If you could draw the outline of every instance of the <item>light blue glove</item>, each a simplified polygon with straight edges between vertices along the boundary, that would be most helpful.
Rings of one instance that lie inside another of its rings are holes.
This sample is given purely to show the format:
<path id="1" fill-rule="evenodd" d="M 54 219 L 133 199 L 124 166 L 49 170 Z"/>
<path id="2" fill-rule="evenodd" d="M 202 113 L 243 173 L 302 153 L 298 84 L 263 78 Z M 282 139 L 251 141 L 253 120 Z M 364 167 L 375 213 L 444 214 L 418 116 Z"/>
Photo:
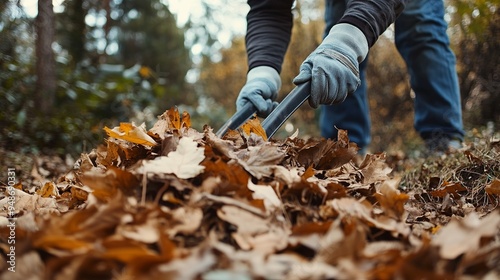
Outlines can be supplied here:
<path id="1" fill-rule="evenodd" d="M 281 81 L 279 73 L 274 68 L 266 66 L 259 66 L 250 70 L 247 75 L 247 81 L 241 90 L 236 101 L 237 110 L 240 110 L 246 103 L 251 102 L 257 110 L 257 115 L 260 117 L 267 117 L 278 104 L 275 100 L 276 100 L 281 85 Z"/>
<path id="2" fill-rule="evenodd" d="M 309 103 L 311 107 L 316 108 L 321 104 L 330 105 L 336 103 L 343 102 L 347 96 L 355 91 L 360 84 L 359 71 L 359 65 L 365 58 L 369 50 L 367 41 L 363 33 L 357 27 L 345 23 L 341 23 L 333 26 L 328 34 L 323 41 L 306 59 L 301 65 L 299 75 L 295 77 L 293 82 L 297 85 L 311 80 L 311 95 L 309 99 Z"/>

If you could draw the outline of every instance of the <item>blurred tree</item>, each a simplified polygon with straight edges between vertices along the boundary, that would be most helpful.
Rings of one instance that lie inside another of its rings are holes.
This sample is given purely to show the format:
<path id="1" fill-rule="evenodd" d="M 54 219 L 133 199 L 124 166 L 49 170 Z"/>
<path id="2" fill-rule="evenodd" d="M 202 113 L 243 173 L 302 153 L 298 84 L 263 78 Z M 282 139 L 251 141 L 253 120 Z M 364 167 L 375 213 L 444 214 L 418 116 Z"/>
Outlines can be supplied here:
<path id="1" fill-rule="evenodd" d="M 85 18 L 87 14 L 89 5 L 87 0 L 67 0 L 63 2 L 64 12 L 57 14 L 57 41 L 62 47 L 68 51 L 73 67 L 84 59 L 87 51 L 85 47 L 86 42 L 87 26 L 85 22 Z"/>
<path id="2" fill-rule="evenodd" d="M 39 110 L 38 112 L 46 116 L 51 114 L 51 113 L 55 98 L 55 92 L 57 87 L 56 72 L 54 53 L 52 49 L 52 43 L 54 42 L 55 32 L 55 22 L 52 1 L 38 1 L 38 13 L 35 24 L 37 34 L 36 47 L 36 56 L 37 60 L 36 65 L 37 81 L 34 99 Z"/>
<path id="3" fill-rule="evenodd" d="M 137 64 L 147 67 L 140 73 L 144 79 L 156 79 L 165 88 L 165 92 L 157 92 L 157 97 L 164 106 L 173 106 L 179 104 L 193 103 L 195 97 L 185 94 L 185 78 L 187 71 L 192 67 L 188 49 L 184 46 L 184 35 L 183 30 L 177 27 L 175 18 L 169 10 L 167 6 L 158 0 L 145 1 L 139 0 L 121 1 L 116 7 L 120 16 L 116 19 L 118 31 L 119 56 L 126 68 Z M 162 96 L 169 100 L 161 100 Z"/>
<path id="4" fill-rule="evenodd" d="M 248 69 L 247 65 L 246 56 L 244 37 L 237 37 L 232 40 L 231 48 L 221 49 L 221 60 L 214 63 L 208 55 L 203 56 L 203 60 L 200 66 L 200 74 L 199 85 L 203 88 L 204 94 L 213 99 L 220 106 L 226 109 L 227 114 L 232 114 L 236 110 L 235 105 L 235 101 L 242 86 L 244 85 Z"/>
<path id="5" fill-rule="evenodd" d="M 465 124 L 471 127 L 478 126 L 485 126 L 487 122 L 499 125 L 500 121 L 500 111 L 497 107 L 500 102 L 500 39 L 498 35 L 500 31 L 500 0 L 449 0 L 454 12 L 452 24 L 455 28 L 456 47 L 458 58 L 458 62 L 464 111 Z"/>

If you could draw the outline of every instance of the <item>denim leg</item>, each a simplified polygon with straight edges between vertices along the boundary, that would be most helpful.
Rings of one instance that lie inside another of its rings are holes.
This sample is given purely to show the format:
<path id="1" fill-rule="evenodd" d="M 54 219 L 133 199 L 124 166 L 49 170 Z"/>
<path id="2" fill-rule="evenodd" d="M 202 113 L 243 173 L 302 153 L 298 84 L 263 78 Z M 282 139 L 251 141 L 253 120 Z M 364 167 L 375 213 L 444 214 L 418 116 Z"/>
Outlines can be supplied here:
<path id="1" fill-rule="evenodd" d="M 369 108 L 367 94 L 367 89 L 365 76 L 368 57 L 360 64 L 360 74 L 361 84 L 355 92 L 347 96 L 346 100 L 342 103 L 328 106 L 323 104 L 320 108 L 320 118 L 319 122 L 322 137 L 336 139 L 337 137 L 337 128 L 347 130 L 350 141 L 355 142 L 359 147 L 363 149 L 369 144 L 371 139 L 370 134 L 370 125 Z M 331 28 L 342 16 L 346 7 L 346 0 L 326 0 L 325 7 L 325 20 L 326 26 L 324 35 L 326 36 Z"/>
<path id="2" fill-rule="evenodd" d="M 463 130 L 461 104 L 456 65 L 456 58 L 449 46 L 449 39 L 446 32 L 447 24 L 444 19 L 444 5 L 442 0 L 408 0 L 404 12 L 397 20 L 395 24 L 395 40 L 397 48 L 407 65 L 410 76 L 410 84 L 415 93 L 415 113 L 414 126 L 423 139 L 445 138 L 457 138 L 462 140 L 464 134 Z"/>

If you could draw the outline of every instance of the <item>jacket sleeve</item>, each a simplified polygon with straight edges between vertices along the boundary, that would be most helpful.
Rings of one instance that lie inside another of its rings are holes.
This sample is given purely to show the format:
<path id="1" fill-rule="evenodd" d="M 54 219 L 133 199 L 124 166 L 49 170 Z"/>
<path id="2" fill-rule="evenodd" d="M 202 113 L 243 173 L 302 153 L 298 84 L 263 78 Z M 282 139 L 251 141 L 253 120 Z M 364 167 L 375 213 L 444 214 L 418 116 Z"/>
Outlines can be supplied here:
<path id="1" fill-rule="evenodd" d="M 249 69 L 259 66 L 270 66 L 280 72 L 284 57 L 290 41 L 293 19 L 292 10 L 293 0 L 248 0 L 250 9 L 247 15 L 247 30 L 245 39 L 248 59 Z"/>
<path id="2" fill-rule="evenodd" d="M 248 0 L 250 9 L 247 15 L 247 32 L 245 37 L 249 70 L 259 66 L 269 66 L 280 72 L 285 54 L 290 41 L 293 22 L 292 7 L 294 0 Z M 348 4 L 344 15 L 339 22 L 348 23 L 357 27 L 362 31 L 366 38 L 370 47 L 376 42 L 378 38 L 396 19 L 404 8 L 404 0 L 373 0 L 369 1 L 359 0 L 348 0 Z"/>
<path id="3" fill-rule="evenodd" d="M 363 1 L 349 0 L 344 15 L 340 20 L 339 23 L 349 23 L 359 28 L 364 33 L 370 48 L 374 44 L 382 33 L 394 22 L 404 9 L 404 2 L 407 0 L 381 0 Z"/>

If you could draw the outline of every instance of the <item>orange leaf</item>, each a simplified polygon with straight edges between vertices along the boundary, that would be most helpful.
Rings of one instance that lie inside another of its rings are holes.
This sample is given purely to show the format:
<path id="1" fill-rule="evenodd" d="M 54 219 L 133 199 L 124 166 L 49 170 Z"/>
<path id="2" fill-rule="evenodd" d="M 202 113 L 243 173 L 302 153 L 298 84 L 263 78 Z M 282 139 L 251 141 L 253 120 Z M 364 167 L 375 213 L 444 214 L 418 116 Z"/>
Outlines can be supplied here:
<path id="1" fill-rule="evenodd" d="M 172 108 L 168 110 L 167 114 L 169 118 L 171 126 L 176 129 L 180 129 L 181 127 L 181 120 L 179 112 L 177 107 L 172 107 Z"/>
<path id="2" fill-rule="evenodd" d="M 499 179 L 495 179 L 491 184 L 487 185 L 485 188 L 486 193 L 493 195 L 500 195 L 500 181 Z"/>
<path id="3" fill-rule="evenodd" d="M 247 135 L 249 135 L 252 133 L 262 137 L 265 141 L 267 141 L 267 137 L 266 133 L 262 127 L 260 122 L 257 118 L 253 118 L 249 120 L 242 126 L 242 128 L 243 132 Z"/>
<path id="4" fill-rule="evenodd" d="M 37 248 L 48 249 L 74 250 L 79 250 L 90 249 L 92 245 L 87 242 L 76 239 L 68 236 L 51 234 L 46 234 L 41 237 L 35 240 L 33 245 Z"/>
<path id="5" fill-rule="evenodd" d="M 103 243 L 103 245 L 106 249 L 102 256 L 104 258 L 118 260 L 125 263 L 130 263 L 141 259 L 148 258 L 160 258 L 160 256 L 156 254 L 152 251 L 148 249 L 145 245 L 133 242 L 126 240 L 120 240 L 116 241 L 108 241 Z"/>
<path id="6" fill-rule="evenodd" d="M 467 191 L 467 190 L 462 184 L 458 182 L 454 183 L 450 182 L 444 182 L 442 186 L 435 190 L 430 192 L 431 195 L 435 197 L 443 197 L 447 195 L 445 194 L 449 194 L 455 197 L 459 197 L 459 193 L 462 192 Z"/>
<path id="7" fill-rule="evenodd" d="M 149 136 L 145 130 L 144 126 L 137 126 L 132 123 L 120 123 L 120 126 L 115 128 L 111 129 L 105 126 L 104 129 L 109 136 L 114 138 L 123 140 L 138 144 L 149 146 L 154 146 L 157 144 L 154 139 Z"/>
<path id="8" fill-rule="evenodd" d="M 51 197 L 55 197 L 59 196 L 56 186 L 53 182 L 46 182 L 43 187 L 36 192 L 36 193 L 42 197 L 46 198 Z"/>
<path id="9" fill-rule="evenodd" d="M 189 113 L 185 111 L 183 111 L 182 116 L 182 126 L 185 127 L 190 128 L 191 126 L 191 121 Z"/>

